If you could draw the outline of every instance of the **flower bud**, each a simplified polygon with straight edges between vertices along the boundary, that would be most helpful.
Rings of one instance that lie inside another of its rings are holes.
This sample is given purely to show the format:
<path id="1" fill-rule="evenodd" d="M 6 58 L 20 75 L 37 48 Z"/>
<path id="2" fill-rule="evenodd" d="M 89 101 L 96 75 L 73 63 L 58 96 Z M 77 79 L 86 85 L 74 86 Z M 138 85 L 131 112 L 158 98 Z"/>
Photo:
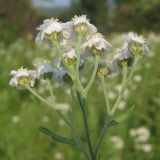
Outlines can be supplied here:
<path id="1" fill-rule="evenodd" d="M 66 61 L 68 65 L 75 64 L 76 60 L 76 54 L 74 49 L 72 47 L 70 50 L 65 52 L 63 56 Z"/>

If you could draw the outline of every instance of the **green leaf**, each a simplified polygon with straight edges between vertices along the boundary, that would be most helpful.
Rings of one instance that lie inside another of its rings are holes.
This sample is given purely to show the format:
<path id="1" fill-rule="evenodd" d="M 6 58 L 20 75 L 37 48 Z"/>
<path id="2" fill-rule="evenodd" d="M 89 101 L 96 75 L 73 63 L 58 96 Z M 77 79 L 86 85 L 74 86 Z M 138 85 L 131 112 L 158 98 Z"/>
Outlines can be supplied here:
<path id="1" fill-rule="evenodd" d="M 125 113 L 115 118 L 116 121 L 120 123 L 122 123 L 126 121 L 130 116 L 135 106 L 134 104 L 132 107 L 128 109 Z"/>
<path id="2" fill-rule="evenodd" d="M 73 141 L 58 134 L 44 127 L 39 127 L 39 131 L 49 136 L 53 139 L 61 143 L 69 144 L 74 145 L 76 145 Z"/>

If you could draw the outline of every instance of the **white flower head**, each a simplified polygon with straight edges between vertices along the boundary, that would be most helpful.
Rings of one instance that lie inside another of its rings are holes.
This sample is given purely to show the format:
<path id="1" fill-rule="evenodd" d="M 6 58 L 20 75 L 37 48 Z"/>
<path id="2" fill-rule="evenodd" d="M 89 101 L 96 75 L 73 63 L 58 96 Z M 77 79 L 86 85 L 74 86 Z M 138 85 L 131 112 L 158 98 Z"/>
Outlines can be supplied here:
<path id="1" fill-rule="evenodd" d="M 42 44 L 44 40 L 55 41 L 60 40 L 60 37 L 63 41 L 63 38 L 68 38 L 68 36 L 66 32 L 64 23 L 59 22 L 59 20 L 58 19 L 50 18 L 52 19 L 47 19 L 43 21 L 43 24 L 38 27 L 37 26 L 37 30 L 39 30 L 40 31 L 37 36 L 36 39 L 36 43 L 41 44 Z"/>
<path id="2" fill-rule="evenodd" d="M 67 62 L 68 64 L 72 64 L 75 63 L 76 59 L 76 52 L 74 48 L 72 48 L 64 52 L 63 56 Z"/>
<path id="3" fill-rule="evenodd" d="M 33 64 L 37 69 L 38 78 L 42 77 L 45 78 L 52 78 L 53 73 L 53 69 L 49 61 L 48 60 L 44 60 Z"/>
<path id="4" fill-rule="evenodd" d="M 128 67 L 132 66 L 134 59 L 132 55 L 127 51 L 126 50 L 122 50 L 120 51 L 116 54 L 115 55 L 112 60 L 111 63 L 113 71 L 119 73 L 123 67 L 127 66 Z"/>
<path id="5" fill-rule="evenodd" d="M 141 150 L 146 153 L 148 153 L 152 151 L 153 147 L 151 144 L 142 144 L 141 146 Z"/>
<path id="6" fill-rule="evenodd" d="M 72 83 L 72 79 L 69 73 L 65 68 L 62 63 L 62 61 L 60 57 L 59 57 L 55 59 L 54 65 L 53 78 L 59 83 L 63 85 L 71 85 Z"/>
<path id="7" fill-rule="evenodd" d="M 121 67 L 123 67 L 125 65 L 129 66 L 128 67 L 132 65 L 133 63 L 133 59 L 132 55 L 128 52 L 121 50 L 123 51 L 118 52 L 114 57 L 113 59 L 118 62 L 116 63 Z"/>
<path id="8" fill-rule="evenodd" d="M 110 139 L 113 145 L 116 149 L 121 150 L 124 148 L 124 143 L 122 138 L 118 136 L 111 136 L 111 139 Z"/>
<path id="9" fill-rule="evenodd" d="M 147 47 L 147 43 L 146 41 L 142 35 L 140 36 L 137 35 L 137 33 L 129 32 L 127 36 L 126 40 L 123 45 L 123 49 L 128 49 L 133 55 L 140 54 L 144 54 L 148 52 L 149 50 L 148 45 Z"/>
<path id="10" fill-rule="evenodd" d="M 110 66 L 108 65 L 107 64 L 105 60 L 103 59 L 101 59 L 98 65 L 97 74 L 97 76 L 107 76 L 112 74 L 112 71 Z"/>
<path id="11" fill-rule="evenodd" d="M 130 132 L 130 136 L 134 138 L 136 139 L 134 139 L 136 143 L 138 143 L 142 142 L 143 143 L 149 140 L 150 136 L 150 132 L 148 128 L 144 127 L 140 127 L 136 129 L 131 129 Z"/>
<path id="12" fill-rule="evenodd" d="M 22 67 L 20 69 L 16 70 L 12 70 L 10 73 L 11 76 L 13 76 L 9 82 L 9 85 L 17 87 L 19 89 L 24 89 L 26 84 L 27 85 L 28 85 L 32 87 L 34 86 L 35 80 L 37 77 L 37 72 L 35 70 L 31 70 L 25 69 Z"/>
<path id="13" fill-rule="evenodd" d="M 97 32 L 97 28 L 92 24 L 89 22 L 89 19 L 87 19 L 86 15 L 83 15 L 79 16 L 75 15 L 73 19 L 72 17 L 73 29 L 74 29 L 76 33 L 80 34 L 84 34 L 88 32 L 90 34 L 95 33 Z"/>
<path id="14" fill-rule="evenodd" d="M 82 44 L 82 48 L 86 48 L 86 47 L 90 50 L 93 55 L 95 55 L 103 53 L 108 50 L 108 49 L 111 45 L 110 43 L 106 41 L 103 35 L 99 33 L 96 33 L 91 36 L 88 36 L 87 39 L 87 41 Z"/>
<path id="15" fill-rule="evenodd" d="M 150 136 L 150 132 L 148 128 L 144 127 L 139 127 L 137 130 L 137 136 L 135 140 L 137 142 L 145 142 L 149 140 Z"/>

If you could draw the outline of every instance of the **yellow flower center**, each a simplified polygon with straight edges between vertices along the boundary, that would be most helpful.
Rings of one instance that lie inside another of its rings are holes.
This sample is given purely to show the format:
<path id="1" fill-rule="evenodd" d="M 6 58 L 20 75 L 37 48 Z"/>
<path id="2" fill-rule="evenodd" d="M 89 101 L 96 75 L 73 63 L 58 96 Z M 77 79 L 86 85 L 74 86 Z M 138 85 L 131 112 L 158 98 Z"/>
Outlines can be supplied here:
<path id="1" fill-rule="evenodd" d="M 22 86 L 29 85 L 30 81 L 30 78 L 28 77 L 22 77 L 19 79 L 19 83 L 18 84 Z"/>
<path id="2" fill-rule="evenodd" d="M 88 27 L 87 27 L 86 23 L 80 23 L 82 24 L 75 25 L 74 28 L 75 32 L 79 34 L 83 34 L 82 35 L 86 33 L 88 31 Z"/>

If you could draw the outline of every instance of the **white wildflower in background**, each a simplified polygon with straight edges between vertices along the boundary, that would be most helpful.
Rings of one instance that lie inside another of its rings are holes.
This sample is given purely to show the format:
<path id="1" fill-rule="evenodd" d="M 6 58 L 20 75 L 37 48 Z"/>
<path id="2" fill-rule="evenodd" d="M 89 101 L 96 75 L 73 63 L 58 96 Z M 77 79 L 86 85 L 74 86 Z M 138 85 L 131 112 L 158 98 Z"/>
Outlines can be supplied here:
<path id="1" fill-rule="evenodd" d="M 144 127 L 138 127 L 140 128 L 132 129 L 130 131 L 130 136 L 134 138 L 134 141 L 138 143 L 139 142 L 145 142 L 149 140 L 150 136 L 150 130 L 148 128 Z"/>
<path id="2" fill-rule="evenodd" d="M 142 76 L 137 74 L 138 75 L 134 75 L 133 78 L 134 81 L 137 82 L 137 83 L 142 81 Z"/>
<path id="3" fill-rule="evenodd" d="M 124 143 L 122 138 L 118 136 L 111 136 L 111 138 L 110 139 L 115 149 L 120 150 L 122 150 L 124 147 Z"/>
<path id="4" fill-rule="evenodd" d="M 64 160 L 63 155 L 61 152 L 56 152 L 54 156 L 55 160 Z"/>
<path id="5" fill-rule="evenodd" d="M 149 140 L 150 136 L 150 132 L 148 128 L 144 127 L 139 127 L 137 130 L 137 137 L 135 139 L 136 142 L 145 142 Z"/>
<path id="6" fill-rule="evenodd" d="M 145 67 L 148 69 L 152 67 L 152 64 L 150 62 L 146 62 L 148 63 L 145 63 Z"/>
<path id="7" fill-rule="evenodd" d="M 116 97 L 116 93 L 112 91 L 109 91 L 108 94 L 109 99 L 114 100 Z"/>
<path id="8" fill-rule="evenodd" d="M 135 145 L 135 149 L 141 151 L 145 153 L 149 153 L 153 150 L 153 146 L 150 144 L 143 144 L 139 143 Z"/>
<path id="9" fill-rule="evenodd" d="M 42 118 L 42 122 L 45 123 L 47 123 L 49 121 L 49 117 L 47 116 L 43 116 Z"/>
<path id="10" fill-rule="evenodd" d="M 65 121 L 61 119 L 61 121 L 60 119 L 58 123 L 60 126 L 64 126 L 65 125 Z"/>
<path id="11" fill-rule="evenodd" d="M 117 92 L 120 93 L 122 89 L 122 84 L 118 84 L 114 87 Z"/>
<path id="12" fill-rule="evenodd" d="M 142 151 L 146 153 L 148 153 L 152 151 L 153 147 L 151 144 L 142 144 L 141 147 Z"/>
<path id="13" fill-rule="evenodd" d="M 129 97 L 130 92 L 127 88 L 124 92 L 124 93 L 123 97 L 126 101 Z"/>
<path id="14" fill-rule="evenodd" d="M 25 69 L 22 67 L 20 69 L 16 70 L 12 70 L 10 73 L 10 75 L 14 78 L 11 78 L 10 82 L 9 80 L 9 85 L 17 87 L 19 89 L 24 89 L 25 85 L 30 85 L 28 86 L 33 87 L 35 82 L 35 80 L 37 77 L 37 72 L 35 70 L 31 70 Z"/>
<path id="15" fill-rule="evenodd" d="M 18 123 L 20 121 L 20 117 L 15 115 L 16 116 L 13 116 L 11 120 L 13 124 L 14 123 Z"/>
<path id="16" fill-rule="evenodd" d="M 127 106 L 127 102 L 123 100 L 119 102 L 118 109 L 120 110 L 124 110 Z"/>
<path id="17" fill-rule="evenodd" d="M 56 109 L 60 110 L 64 112 L 68 112 L 70 108 L 70 106 L 66 103 L 56 103 L 55 105 L 55 109 Z"/>

